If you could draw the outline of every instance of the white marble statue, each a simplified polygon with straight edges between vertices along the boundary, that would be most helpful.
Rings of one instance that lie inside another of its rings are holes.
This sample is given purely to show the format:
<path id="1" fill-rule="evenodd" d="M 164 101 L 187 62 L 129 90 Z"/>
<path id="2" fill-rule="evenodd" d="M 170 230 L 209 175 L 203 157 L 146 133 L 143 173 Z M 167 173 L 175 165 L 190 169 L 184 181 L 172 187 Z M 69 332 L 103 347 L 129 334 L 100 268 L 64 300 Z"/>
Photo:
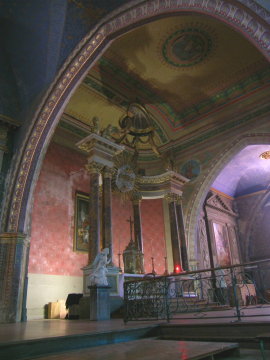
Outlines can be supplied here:
<path id="1" fill-rule="evenodd" d="M 109 264 L 110 260 L 111 259 L 108 259 L 109 250 L 108 248 L 104 248 L 100 253 L 98 253 L 92 265 L 93 269 L 92 273 L 88 276 L 90 276 L 89 282 L 90 286 L 108 286 L 107 273 L 108 272 L 107 268 L 107 264 Z"/>

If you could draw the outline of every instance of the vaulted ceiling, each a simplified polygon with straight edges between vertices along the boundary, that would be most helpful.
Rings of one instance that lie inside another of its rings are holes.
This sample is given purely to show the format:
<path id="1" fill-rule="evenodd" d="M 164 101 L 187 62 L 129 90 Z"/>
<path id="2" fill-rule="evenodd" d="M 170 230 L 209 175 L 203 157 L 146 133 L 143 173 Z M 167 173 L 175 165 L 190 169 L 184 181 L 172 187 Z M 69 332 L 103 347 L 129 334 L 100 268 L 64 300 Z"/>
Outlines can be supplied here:
<path id="1" fill-rule="evenodd" d="M 184 15 L 161 19 L 137 28 L 115 40 L 91 69 L 86 77 L 71 99 L 65 111 L 64 120 L 86 130 L 94 115 L 98 117 L 103 127 L 110 123 L 117 126 L 119 120 L 126 112 L 129 103 L 138 102 L 144 105 L 154 120 L 157 132 L 156 137 L 157 145 L 165 147 L 170 141 L 179 142 L 206 132 L 226 127 L 235 117 L 235 104 L 243 103 L 246 111 L 254 107 L 254 98 L 257 105 L 269 100 L 270 68 L 268 63 L 256 48 L 242 36 L 221 22 L 209 17 L 196 15 Z"/>
<path id="2" fill-rule="evenodd" d="M 68 146 L 75 143 L 89 133 L 93 116 L 99 117 L 102 129 L 111 124 L 118 127 L 118 122 L 126 113 L 128 105 L 134 101 L 144 105 L 154 121 L 156 130 L 155 141 L 163 153 L 173 145 L 180 148 L 186 141 L 200 137 L 211 138 L 239 125 L 238 118 L 261 106 L 269 104 L 270 88 L 270 70 L 269 63 L 253 45 L 241 35 L 220 21 L 205 16 L 191 14 L 160 19 L 134 29 L 115 40 L 97 61 L 72 97 L 66 108 L 54 138 Z M 145 145 L 143 150 L 148 151 Z"/>

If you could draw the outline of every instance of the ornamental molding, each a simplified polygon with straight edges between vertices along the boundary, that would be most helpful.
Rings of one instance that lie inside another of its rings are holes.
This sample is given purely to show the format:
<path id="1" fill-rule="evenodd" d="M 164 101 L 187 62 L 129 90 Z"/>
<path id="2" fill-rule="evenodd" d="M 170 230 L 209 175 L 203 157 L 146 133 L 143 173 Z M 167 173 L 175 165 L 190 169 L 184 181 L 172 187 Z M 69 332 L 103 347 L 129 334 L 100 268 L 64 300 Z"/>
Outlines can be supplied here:
<path id="1" fill-rule="evenodd" d="M 162 184 L 169 181 L 173 181 L 178 183 L 179 185 L 183 185 L 190 181 L 188 179 L 181 175 L 173 171 L 169 171 L 160 175 L 150 176 L 144 176 L 138 177 L 138 183 L 141 184 Z"/>
<path id="2" fill-rule="evenodd" d="M 88 136 L 77 143 L 76 146 L 80 149 L 88 153 L 90 153 L 94 148 L 106 150 L 106 151 L 114 156 L 115 155 L 116 155 L 124 150 L 124 146 L 116 144 L 113 142 L 97 134 L 93 133 Z"/>
<path id="3" fill-rule="evenodd" d="M 214 194 L 207 199 L 206 203 L 206 207 L 214 209 L 228 214 L 232 216 L 236 217 L 239 215 L 233 210 L 232 206 L 232 202 L 226 199 L 221 199 L 220 195 Z"/>

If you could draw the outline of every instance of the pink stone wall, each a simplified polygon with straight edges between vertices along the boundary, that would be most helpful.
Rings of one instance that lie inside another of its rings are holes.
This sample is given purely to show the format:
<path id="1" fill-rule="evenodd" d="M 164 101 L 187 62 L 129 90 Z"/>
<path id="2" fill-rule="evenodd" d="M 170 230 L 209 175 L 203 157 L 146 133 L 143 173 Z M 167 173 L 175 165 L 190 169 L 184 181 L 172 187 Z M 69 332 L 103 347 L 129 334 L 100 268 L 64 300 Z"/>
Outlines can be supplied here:
<path id="1" fill-rule="evenodd" d="M 29 273 L 82 276 L 81 268 L 87 264 L 88 254 L 73 252 L 75 192 L 77 191 L 88 193 L 89 189 L 89 178 L 83 169 L 86 160 L 83 156 L 53 142 L 48 149 L 36 187 L 34 197 L 29 267 Z M 162 200 L 143 200 L 141 206 L 145 261 L 145 272 L 152 272 L 151 257 L 155 257 L 155 271 L 160 274 L 164 272 L 164 258 L 165 254 L 164 233 L 164 226 Z M 120 264 L 123 270 L 122 254 L 130 240 L 130 233 L 128 219 L 133 216 L 132 204 L 128 202 L 122 202 L 119 196 L 113 194 L 112 203 L 112 213 L 114 260 L 115 265 L 118 266 L 118 253 L 121 253 Z"/>
<path id="2" fill-rule="evenodd" d="M 84 168 L 85 159 L 81 155 L 59 145 L 52 143 L 48 149 L 36 187 L 34 197 L 29 266 L 29 272 L 43 274 L 65 275 L 82 276 L 81 267 L 87 265 L 87 254 L 73 252 L 74 211 L 75 195 L 76 190 L 86 192 L 89 188 L 89 182 L 88 177 L 82 169 Z"/>
<path id="3" fill-rule="evenodd" d="M 120 197 L 116 195 L 113 195 L 112 202 L 112 219 L 113 229 L 112 227 L 113 235 L 113 241 L 114 263 L 118 267 L 119 262 L 117 253 L 121 253 L 120 260 L 120 265 L 123 271 L 124 268 L 122 255 L 130 240 L 130 226 L 127 221 L 131 216 L 133 219 L 133 211 L 131 202 L 125 202 L 121 201 Z"/>
<path id="4" fill-rule="evenodd" d="M 155 258 L 154 259 L 154 263 L 156 274 L 163 274 L 165 270 L 165 265 L 164 256 L 166 256 L 165 235 L 163 209 L 162 199 L 151 199 L 147 200 L 143 200 L 141 207 L 142 227 L 144 250 L 145 272 L 149 274 L 152 270 L 151 261 L 151 257 Z"/>

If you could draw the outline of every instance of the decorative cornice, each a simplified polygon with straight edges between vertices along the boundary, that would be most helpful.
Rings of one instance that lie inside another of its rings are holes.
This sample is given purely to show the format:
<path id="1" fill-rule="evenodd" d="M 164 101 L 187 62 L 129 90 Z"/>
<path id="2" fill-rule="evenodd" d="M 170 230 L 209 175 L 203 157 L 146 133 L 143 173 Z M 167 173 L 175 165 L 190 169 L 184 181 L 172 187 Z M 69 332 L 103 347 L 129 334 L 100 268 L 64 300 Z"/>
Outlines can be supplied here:
<path id="1" fill-rule="evenodd" d="M 94 147 L 101 147 L 104 149 L 106 149 L 114 155 L 116 155 L 124 150 L 124 147 L 113 142 L 97 134 L 92 133 L 84 139 L 79 142 L 76 144 L 78 148 L 87 152 L 87 153 L 91 152 Z"/>
<path id="2" fill-rule="evenodd" d="M 171 180 L 177 181 L 180 185 L 184 185 L 185 183 L 189 182 L 189 180 L 183 176 L 173 171 L 169 171 L 160 175 L 152 176 L 144 176 L 138 177 L 138 183 L 141 184 L 160 184 L 164 183 L 168 181 L 173 181 Z"/>
<path id="3" fill-rule="evenodd" d="M 230 215 L 235 217 L 239 215 L 235 212 L 234 212 L 229 203 L 222 200 L 220 196 L 216 194 L 212 194 L 207 200 L 206 203 L 206 207 L 214 209 L 220 212 L 226 213 Z"/>
<path id="4" fill-rule="evenodd" d="M 21 123 L 18 121 L 5 115 L 1 114 L 0 115 L 0 124 L 1 122 L 13 127 L 17 127 L 21 126 Z"/>

